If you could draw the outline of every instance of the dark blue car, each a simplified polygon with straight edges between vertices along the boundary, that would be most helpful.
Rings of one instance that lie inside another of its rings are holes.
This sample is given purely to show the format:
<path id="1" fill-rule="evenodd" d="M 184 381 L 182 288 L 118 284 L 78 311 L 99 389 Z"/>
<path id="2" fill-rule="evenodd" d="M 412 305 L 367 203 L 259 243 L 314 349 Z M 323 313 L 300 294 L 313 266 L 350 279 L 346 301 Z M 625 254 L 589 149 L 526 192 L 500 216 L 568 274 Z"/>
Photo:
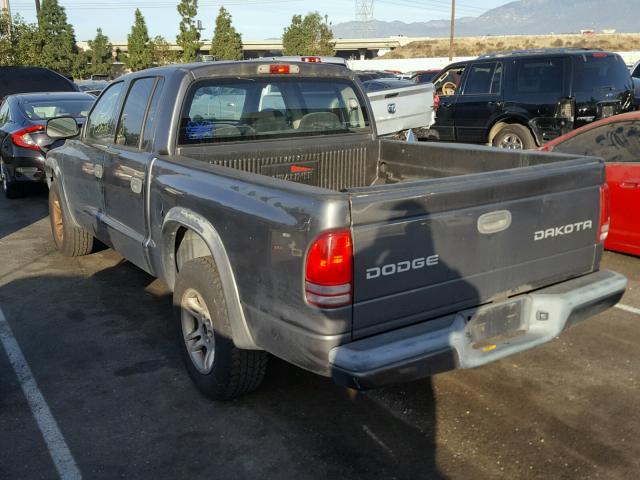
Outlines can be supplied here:
<path id="1" fill-rule="evenodd" d="M 72 116 L 82 123 L 95 101 L 95 97 L 89 94 L 77 92 L 53 92 L 51 93 L 33 93 L 10 95 L 5 97 L 0 106 L 0 177 L 5 195 L 9 198 L 15 198 L 23 195 L 25 183 L 45 182 L 44 167 L 45 155 L 48 150 L 60 146 L 64 142 L 51 140 L 45 133 L 47 119 L 63 116 Z"/>

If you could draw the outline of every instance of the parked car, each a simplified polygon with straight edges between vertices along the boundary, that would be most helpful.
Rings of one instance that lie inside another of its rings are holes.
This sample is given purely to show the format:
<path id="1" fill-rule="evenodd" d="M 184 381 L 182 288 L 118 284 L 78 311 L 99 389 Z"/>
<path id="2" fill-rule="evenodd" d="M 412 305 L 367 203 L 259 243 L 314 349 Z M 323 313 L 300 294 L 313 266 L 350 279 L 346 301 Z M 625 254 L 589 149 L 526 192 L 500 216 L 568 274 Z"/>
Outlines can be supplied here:
<path id="1" fill-rule="evenodd" d="M 60 252 L 71 257 L 90 253 L 95 236 L 137 266 L 163 279 L 173 291 L 175 333 L 189 374 L 202 392 L 215 399 L 231 399 L 257 388 L 266 372 L 267 352 L 349 387 L 363 389 L 421 378 L 442 371 L 480 366 L 555 339 L 562 330 L 617 303 L 626 288 L 624 276 L 598 268 L 608 224 L 603 160 L 541 152 L 518 152 L 436 143 L 406 143 L 378 138 L 368 99 L 352 71 L 314 63 L 220 62 L 162 67 L 129 74 L 113 82 L 97 100 L 81 132 L 72 118 L 49 119 L 47 133 L 68 142 L 47 154 L 50 215 L 54 241 Z M 281 108 L 263 107 L 262 96 L 280 91 Z"/>
<path id="2" fill-rule="evenodd" d="M 634 88 L 629 71 L 619 55 L 601 51 L 573 49 L 548 49 L 483 55 L 474 60 L 456 63 L 443 70 L 433 82 L 440 101 L 432 134 L 437 140 L 487 144 L 510 149 L 530 149 L 598 119 L 634 110 Z"/>
<path id="3" fill-rule="evenodd" d="M 45 128 L 47 119 L 62 116 L 71 116 L 81 123 L 90 110 L 95 98 L 88 94 L 76 92 L 58 92 L 54 93 L 35 93 L 11 95 L 6 97 L 0 106 L 0 179 L 4 193 L 9 199 L 23 195 L 25 183 L 45 182 L 44 169 L 45 155 L 50 149 L 62 145 L 62 141 L 53 140 L 46 135 Z"/>
<path id="4" fill-rule="evenodd" d="M 79 91 L 78 87 L 69 79 L 49 69 L 38 67 L 12 67 L 0 67 L 0 101 L 8 95 L 20 93 L 39 92 L 75 92 Z"/>
<path id="5" fill-rule="evenodd" d="M 109 81 L 105 80 L 79 80 L 74 83 L 76 83 L 80 91 L 90 94 L 97 97 L 109 84 Z"/>
<path id="6" fill-rule="evenodd" d="M 433 83 L 436 76 L 440 73 L 441 69 L 433 69 L 429 70 L 425 70 L 412 72 L 409 78 L 411 80 L 415 83 L 419 84 L 424 83 Z"/>
<path id="7" fill-rule="evenodd" d="M 633 112 L 607 118 L 573 131 L 548 143 L 542 148 L 546 151 L 595 156 L 603 158 L 606 163 L 606 178 L 611 197 L 611 220 L 609 234 L 604 245 L 607 249 L 640 256 L 640 112 Z"/>
<path id="8" fill-rule="evenodd" d="M 640 79 L 640 61 L 638 61 L 632 66 L 630 70 L 631 74 L 632 77 Z"/>

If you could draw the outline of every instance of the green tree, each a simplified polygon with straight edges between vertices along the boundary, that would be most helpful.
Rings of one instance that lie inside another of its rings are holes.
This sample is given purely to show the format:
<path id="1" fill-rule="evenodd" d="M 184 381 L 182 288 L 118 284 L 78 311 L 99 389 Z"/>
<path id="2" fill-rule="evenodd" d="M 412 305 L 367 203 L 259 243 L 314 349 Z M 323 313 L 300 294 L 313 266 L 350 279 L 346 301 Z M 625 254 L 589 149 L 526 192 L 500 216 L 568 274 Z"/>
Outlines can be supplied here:
<path id="1" fill-rule="evenodd" d="M 12 32 L 12 21 L 7 12 L 3 10 L 0 14 L 0 65 L 5 66 L 14 64 L 14 38 Z"/>
<path id="2" fill-rule="evenodd" d="M 132 71 L 139 71 L 153 66 L 153 46 L 150 40 L 145 20 L 139 9 L 135 10 L 135 19 L 134 24 L 131 29 L 131 33 L 128 36 L 128 54 L 124 61 L 125 65 Z"/>
<path id="3" fill-rule="evenodd" d="M 162 36 L 158 35 L 152 40 L 153 50 L 153 60 L 155 64 L 161 65 L 165 65 L 177 62 L 178 58 L 178 51 L 172 50 L 168 41 Z"/>
<path id="4" fill-rule="evenodd" d="M 13 61 L 15 65 L 32 66 L 38 66 L 42 64 L 42 58 L 41 53 L 42 49 L 41 36 L 37 25 L 30 23 L 25 23 L 20 16 L 16 16 L 13 25 Z"/>
<path id="5" fill-rule="evenodd" d="M 94 39 L 88 42 L 89 49 L 86 53 L 89 64 L 89 70 L 90 74 L 106 75 L 110 74 L 113 61 L 112 45 L 109 41 L 108 37 L 102 33 L 102 29 L 98 28 Z"/>
<path id="6" fill-rule="evenodd" d="M 232 18 L 229 12 L 221 5 L 216 21 L 216 24 L 212 41 L 210 52 L 217 60 L 239 60 L 243 58 L 242 43 L 241 34 L 237 32 L 232 23 Z"/>
<path id="7" fill-rule="evenodd" d="M 177 7 L 178 12 L 181 17 L 179 28 L 180 32 L 176 38 L 177 44 L 183 49 L 182 61 L 189 62 L 196 60 L 200 46 L 200 34 L 197 28 L 195 20 L 197 13 L 197 0 L 181 0 Z"/>
<path id="8" fill-rule="evenodd" d="M 37 46 L 41 47 L 40 60 L 40 65 L 50 68 L 65 75 L 79 74 L 83 64 L 78 59 L 79 53 L 73 28 L 68 22 L 64 8 L 58 4 L 58 0 L 42 0 L 40 12 L 38 18 L 39 22 Z"/>
<path id="9" fill-rule="evenodd" d="M 312 12 L 307 14 L 304 18 L 300 15 L 293 15 L 291 24 L 285 28 L 282 40 L 284 55 L 334 55 L 335 52 L 332 32 L 324 21 L 322 16 L 317 12 Z"/>

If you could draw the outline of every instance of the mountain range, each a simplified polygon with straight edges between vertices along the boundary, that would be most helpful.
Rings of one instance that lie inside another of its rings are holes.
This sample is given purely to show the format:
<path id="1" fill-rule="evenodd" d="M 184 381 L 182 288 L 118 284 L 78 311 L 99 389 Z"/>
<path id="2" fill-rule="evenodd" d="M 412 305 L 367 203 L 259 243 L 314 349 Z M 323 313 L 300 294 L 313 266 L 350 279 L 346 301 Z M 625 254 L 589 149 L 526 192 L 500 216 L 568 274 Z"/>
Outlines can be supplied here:
<path id="1" fill-rule="evenodd" d="M 618 32 L 636 33 L 640 31 L 640 0 L 518 0 L 492 9 L 477 17 L 457 17 L 455 30 L 457 36 L 508 35 L 520 34 L 525 35 L 575 33 L 585 29 L 593 29 L 597 31 L 605 29 L 614 29 Z M 361 22 L 346 22 L 333 25 L 332 29 L 335 38 L 386 37 L 397 35 L 412 37 L 444 37 L 449 35 L 449 20 L 438 20 L 408 23 L 397 21 L 385 21 L 378 19 L 368 24 L 368 29 L 364 29 Z"/>

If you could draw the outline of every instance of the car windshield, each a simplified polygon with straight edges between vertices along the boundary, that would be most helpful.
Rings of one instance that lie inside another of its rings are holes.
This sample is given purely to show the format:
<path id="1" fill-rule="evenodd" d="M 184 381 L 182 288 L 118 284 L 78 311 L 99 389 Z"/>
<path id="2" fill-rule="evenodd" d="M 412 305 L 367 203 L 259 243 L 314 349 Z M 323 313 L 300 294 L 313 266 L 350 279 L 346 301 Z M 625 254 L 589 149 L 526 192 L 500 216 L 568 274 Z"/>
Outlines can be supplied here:
<path id="1" fill-rule="evenodd" d="M 86 117 L 93 104 L 93 100 L 77 99 L 75 100 L 58 100 L 36 101 L 27 101 L 21 102 L 20 107 L 24 114 L 31 120 L 43 120 L 63 116 L 77 117 Z"/>
<path id="2" fill-rule="evenodd" d="M 268 138 L 339 134 L 369 131 L 369 123 L 362 100 L 349 81 L 290 78 L 262 78 L 202 81 L 190 92 L 182 114 L 180 137 L 180 144 L 207 143 L 225 141 L 242 141 Z"/>
<path id="3" fill-rule="evenodd" d="M 576 62 L 574 75 L 575 81 L 575 92 L 580 93 L 593 93 L 603 91 L 622 91 L 632 89 L 630 73 L 622 59 L 616 55 L 596 52 L 592 54 L 585 54 L 579 57 Z"/>

